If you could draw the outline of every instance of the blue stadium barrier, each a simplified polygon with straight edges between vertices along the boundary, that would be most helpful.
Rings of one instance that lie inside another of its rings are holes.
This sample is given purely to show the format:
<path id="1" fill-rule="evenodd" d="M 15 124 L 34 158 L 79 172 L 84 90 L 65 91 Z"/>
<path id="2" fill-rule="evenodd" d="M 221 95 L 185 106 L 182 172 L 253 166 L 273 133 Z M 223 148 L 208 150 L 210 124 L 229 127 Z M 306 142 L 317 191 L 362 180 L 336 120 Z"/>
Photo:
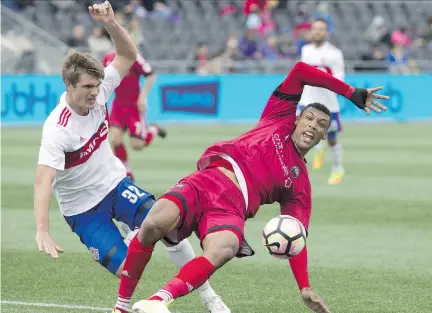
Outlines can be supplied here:
<path id="1" fill-rule="evenodd" d="M 164 75 L 160 74 L 149 97 L 149 107 L 148 117 L 150 121 L 165 122 L 254 122 L 258 119 L 267 100 L 272 91 L 284 79 L 284 75 L 239 74 L 215 76 L 183 75 Z M 391 100 L 387 102 L 390 111 L 380 115 L 374 114 L 368 117 L 361 111 L 357 109 L 347 100 L 341 97 L 341 113 L 344 121 L 407 121 L 432 119 L 432 106 L 429 99 L 428 91 L 432 89 L 432 75 L 426 74 L 408 76 L 404 75 L 374 74 L 353 74 L 346 77 L 348 83 L 361 87 L 384 86 L 382 93 L 390 96 Z M 64 87 L 60 76 L 32 75 L 2 75 L 2 99 L 1 112 L 2 126 L 33 124 L 42 124 L 64 91 Z"/>

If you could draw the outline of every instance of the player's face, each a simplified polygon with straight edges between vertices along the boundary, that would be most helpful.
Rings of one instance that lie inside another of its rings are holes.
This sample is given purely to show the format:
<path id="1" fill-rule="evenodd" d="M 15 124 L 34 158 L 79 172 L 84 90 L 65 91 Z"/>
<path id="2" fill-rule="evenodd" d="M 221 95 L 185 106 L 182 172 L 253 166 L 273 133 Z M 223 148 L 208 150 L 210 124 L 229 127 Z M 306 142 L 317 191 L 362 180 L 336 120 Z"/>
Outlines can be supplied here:
<path id="1" fill-rule="evenodd" d="M 311 33 L 312 41 L 318 43 L 320 43 L 326 40 L 327 40 L 328 36 L 327 24 L 322 21 L 316 21 L 312 24 Z"/>
<path id="2" fill-rule="evenodd" d="M 296 124 L 296 128 L 293 134 L 293 140 L 298 148 L 303 151 L 307 151 L 319 143 L 320 140 L 327 138 L 327 134 L 331 121 L 330 117 L 323 112 L 314 108 L 309 108 L 304 111 L 300 115 L 297 119 Z"/>
<path id="3" fill-rule="evenodd" d="M 77 113 L 85 113 L 92 109 L 96 106 L 96 99 L 99 93 L 101 83 L 101 79 L 86 73 L 82 73 L 79 80 L 75 86 L 68 86 L 68 93 L 70 93 L 73 102 L 82 112 Z"/>

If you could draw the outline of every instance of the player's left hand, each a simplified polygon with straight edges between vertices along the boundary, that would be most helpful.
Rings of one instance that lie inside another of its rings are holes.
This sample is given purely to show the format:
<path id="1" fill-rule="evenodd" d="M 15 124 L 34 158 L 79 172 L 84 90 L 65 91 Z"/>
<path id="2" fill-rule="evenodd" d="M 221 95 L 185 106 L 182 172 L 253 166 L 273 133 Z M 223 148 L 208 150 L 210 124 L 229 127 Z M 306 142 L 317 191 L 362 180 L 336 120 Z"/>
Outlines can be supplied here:
<path id="1" fill-rule="evenodd" d="M 309 288 L 305 288 L 301 290 L 302 297 L 305 304 L 308 308 L 314 312 L 319 313 L 330 313 L 330 312 L 327 306 L 324 301 L 319 295 L 315 293 Z"/>
<path id="2" fill-rule="evenodd" d="M 100 23 L 104 25 L 107 25 L 114 22 L 115 21 L 115 17 L 111 4 L 107 1 L 103 2 L 105 3 L 99 4 L 93 4 L 93 6 L 89 6 L 88 9 L 91 16 L 95 22 Z"/>

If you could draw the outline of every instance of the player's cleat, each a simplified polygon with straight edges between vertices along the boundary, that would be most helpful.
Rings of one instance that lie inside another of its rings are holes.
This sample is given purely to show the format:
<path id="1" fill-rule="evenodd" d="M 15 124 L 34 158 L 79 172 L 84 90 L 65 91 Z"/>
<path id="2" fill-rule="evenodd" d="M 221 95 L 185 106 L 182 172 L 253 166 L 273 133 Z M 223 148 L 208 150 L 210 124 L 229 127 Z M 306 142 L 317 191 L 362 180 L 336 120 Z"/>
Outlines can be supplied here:
<path id="1" fill-rule="evenodd" d="M 133 313 L 171 313 L 168 308 L 167 306 L 171 303 L 170 301 L 167 305 L 165 302 L 156 300 L 141 300 L 133 305 L 132 310 Z"/>
<path id="2" fill-rule="evenodd" d="M 312 168 L 315 169 L 320 169 L 322 166 L 324 162 L 324 150 L 320 151 L 315 152 L 312 163 Z"/>
<path id="3" fill-rule="evenodd" d="M 344 170 L 343 169 L 341 170 L 336 170 L 332 171 L 332 172 L 328 180 L 328 184 L 332 185 L 336 185 L 341 183 L 343 179 L 344 174 Z"/>
<path id="4" fill-rule="evenodd" d="M 220 296 L 215 296 L 213 297 L 212 297 L 203 301 L 203 303 L 209 313 L 231 313 L 231 311 L 225 304 Z"/>
<path id="5" fill-rule="evenodd" d="M 151 125 L 157 128 L 157 135 L 162 138 L 165 138 L 167 135 L 167 133 L 165 129 L 161 127 L 156 124 L 153 124 Z"/>

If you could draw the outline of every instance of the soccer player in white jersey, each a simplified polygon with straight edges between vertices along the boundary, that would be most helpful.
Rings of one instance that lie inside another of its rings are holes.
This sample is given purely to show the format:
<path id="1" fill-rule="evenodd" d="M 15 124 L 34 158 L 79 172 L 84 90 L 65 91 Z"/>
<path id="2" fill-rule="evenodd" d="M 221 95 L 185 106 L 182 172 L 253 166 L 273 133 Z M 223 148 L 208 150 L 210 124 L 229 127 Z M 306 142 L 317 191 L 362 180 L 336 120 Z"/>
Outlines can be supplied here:
<path id="1" fill-rule="evenodd" d="M 337 48 L 327 41 L 329 35 L 327 22 L 323 19 L 317 19 L 312 23 L 311 36 L 311 43 L 304 46 L 301 51 L 301 60 L 306 63 L 314 66 L 343 81 L 345 73 L 343 55 L 341 50 Z M 337 140 L 337 134 L 342 130 L 342 126 L 340 118 L 340 108 L 337 96 L 334 92 L 323 88 L 306 86 L 300 101 L 299 111 L 303 109 L 306 104 L 318 102 L 323 104 L 329 109 L 332 114 L 332 123 L 328 132 L 328 142 L 332 155 L 332 171 L 327 183 L 334 185 L 341 183 L 344 175 L 344 170 L 342 162 L 342 146 Z M 313 159 L 312 167 L 318 169 L 322 167 L 324 156 L 324 144 L 321 143 L 316 146 L 316 152 Z"/>
<path id="2" fill-rule="evenodd" d="M 73 51 L 65 58 L 62 70 L 62 77 L 66 87 L 66 92 L 62 94 L 58 105 L 51 113 L 44 124 L 36 176 L 34 195 L 34 210 L 37 230 L 36 241 L 40 251 L 44 251 L 54 259 L 63 251 L 50 235 L 49 228 L 49 211 L 51 196 L 53 190 L 59 204 L 60 210 L 72 230 L 88 248 L 95 260 L 116 276 L 129 274 L 122 271 L 127 251 L 127 247 L 119 230 L 112 219 L 125 223 L 131 230 L 140 226 L 155 202 L 154 196 L 135 185 L 126 175 L 126 169 L 120 160 L 114 156 L 107 137 L 109 123 L 106 104 L 111 95 L 135 61 L 137 56 L 137 50 L 128 34 L 116 21 L 111 5 L 107 1 L 102 4 L 95 4 L 88 8 L 94 21 L 103 25 L 110 34 L 116 48 L 116 57 L 110 65 L 104 68 L 102 64 L 90 55 Z M 217 313 L 229 313 L 230 311 L 208 283 L 199 292 L 208 312 Z M 171 246 L 166 242 L 169 253 L 175 264 L 180 267 L 196 257 L 189 241 L 182 241 L 179 245 Z M 120 313 L 129 311 L 129 299 L 121 299 L 116 311 Z"/>

